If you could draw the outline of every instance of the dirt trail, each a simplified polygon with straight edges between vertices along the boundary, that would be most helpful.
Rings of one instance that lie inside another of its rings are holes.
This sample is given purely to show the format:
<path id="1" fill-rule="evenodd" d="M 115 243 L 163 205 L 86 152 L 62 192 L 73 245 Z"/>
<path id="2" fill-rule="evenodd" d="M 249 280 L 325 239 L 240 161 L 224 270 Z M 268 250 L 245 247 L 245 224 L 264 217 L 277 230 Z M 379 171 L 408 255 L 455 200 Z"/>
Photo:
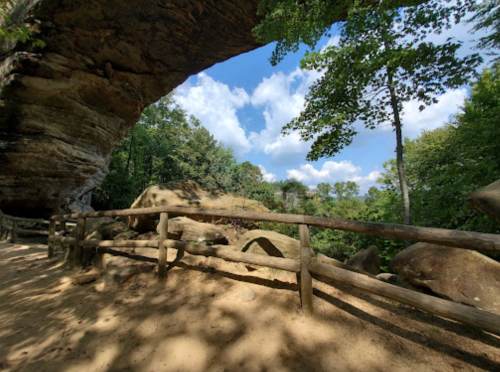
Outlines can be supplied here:
<path id="1" fill-rule="evenodd" d="M 140 274 L 119 288 L 102 288 L 102 284 L 72 285 L 69 277 L 75 273 L 61 263 L 62 255 L 50 260 L 45 258 L 47 246 L 0 243 L 0 371 L 46 372 L 131 371 L 138 372 L 169 371 L 405 371 L 500 371 L 500 339 L 444 319 L 432 316 L 381 298 L 340 286 L 334 287 L 315 281 L 315 317 L 307 319 L 301 316 L 295 275 L 263 268 L 249 273 L 242 264 L 223 263 L 219 260 L 190 258 L 187 266 L 170 269 L 166 284 L 158 285 L 153 274 Z M 248 287 L 257 294 L 252 302 L 243 302 L 242 295 Z"/>

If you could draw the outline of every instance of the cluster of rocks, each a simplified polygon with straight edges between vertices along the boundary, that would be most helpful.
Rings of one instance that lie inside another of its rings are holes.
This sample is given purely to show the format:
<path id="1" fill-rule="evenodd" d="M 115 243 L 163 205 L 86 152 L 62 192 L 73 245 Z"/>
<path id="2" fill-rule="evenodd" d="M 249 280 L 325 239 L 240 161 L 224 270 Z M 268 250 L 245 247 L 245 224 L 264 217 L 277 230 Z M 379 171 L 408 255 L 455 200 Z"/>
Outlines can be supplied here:
<path id="1" fill-rule="evenodd" d="M 391 267 L 397 274 L 381 273 L 379 250 L 375 245 L 358 251 L 352 258 L 337 252 L 330 257 L 319 254 L 314 258 L 318 261 L 367 275 L 392 284 L 438 296 L 500 314 L 500 263 L 484 255 L 474 251 L 425 243 L 417 243 L 397 254 L 391 261 Z M 272 231 L 251 230 L 242 235 L 234 245 L 229 245 L 229 240 L 221 226 L 206 222 L 206 217 L 194 215 L 189 218 L 182 216 L 174 216 L 169 219 L 168 230 L 168 238 L 210 244 L 243 252 L 295 259 L 300 259 L 300 241 Z M 131 208 L 140 208 L 166 205 L 186 207 L 268 211 L 261 203 L 222 192 L 206 190 L 193 181 L 187 181 L 154 186 L 148 189 L 137 199 Z M 119 240 L 137 239 L 142 240 L 156 240 L 159 234 L 156 230 L 158 216 L 129 218 L 128 221 L 109 218 L 88 219 L 86 227 L 86 239 Z M 131 265 L 126 258 L 114 257 L 106 269 L 102 272 L 103 280 L 106 284 L 121 284 L 133 276 L 152 269 L 150 264 Z M 500 181 L 472 195 L 469 201 L 472 206 L 487 213 L 491 217 L 500 222 L 500 209 Z M 250 265 L 254 270 L 259 266 Z M 89 280 L 90 276 L 81 280 Z"/>

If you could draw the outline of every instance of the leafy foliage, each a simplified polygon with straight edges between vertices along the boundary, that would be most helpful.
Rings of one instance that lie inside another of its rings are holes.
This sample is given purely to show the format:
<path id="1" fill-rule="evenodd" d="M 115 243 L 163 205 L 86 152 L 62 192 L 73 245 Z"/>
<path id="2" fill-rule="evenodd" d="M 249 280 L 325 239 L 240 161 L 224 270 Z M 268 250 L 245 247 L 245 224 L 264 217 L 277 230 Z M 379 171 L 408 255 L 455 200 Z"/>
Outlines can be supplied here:
<path id="1" fill-rule="evenodd" d="M 469 22 L 475 23 L 473 30 L 475 32 L 481 30 L 491 30 L 490 34 L 479 39 L 478 47 L 481 49 L 500 49 L 500 4 L 499 0 L 485 0 L 474 5 L 474 9 L 476 13 L 470 20 Z M 497 55 L 497 63 L 499 60 L 498 53 L 490 50 L 489 55 Z"/>
<path id="2" fill-rule="evenodd" d="M 33 33 L 30 29 L 23 25 L 21 26 L 17 26 L 13 24 L 10 14 L 11 9 L 15 6 L 16 2 L 15 0 L 0 0 L 0 35 L 4 38 L 8 40 L 16 40 L 20 41 L 24 43 L 32 39 L 32 45 L 35 47 L 45 47 L 46 43 L 41 40 L 37 39 L 33 40 Z"/>
<path id="3" fill-rule="evenodd" d="M 497 66 L 494 70 L 486 69 L 471 90 L 471 97 L 466 101 L 461 113 L 445 126 L 432 131 L 424 131 L 418 139 L 406 143 L 406 159 L 411 192 L 414 203 L 414 213 L 415 221 L 418 225 L 470 230 L 486 232 L 498 232 L 498 226 L 482 214 L 471 209 L 466 202 L 467 197 L 474 191 L 500 179 L 500 146 L 498 142 L 500 131 L 498 120 L 500 113 L 500 67 Z"/>
<path id="4" fill-rule="evenodd" d="M 114 150 L 109 167 L 109 173 L 101 186 L 94 194 L 94 206 L 99 209 L 127 208 L 141 192 L 151 185 L 179 180 L 194 180 L 206 188 L 230 191 L 242 196 L 260 199 L 273 198 L 273 187 L 263 181 L 260 169 L 248 162 L 238 164 L 230 148 L 226 149 L 223 144 L 216 141 L 195 117 L 187 117 L 186 113 L 175 102 L 171 94 L 144 110 L 140 120 Z"/>
<path id="5" fill-rule="evenodd" d="M 372 129 L 383 123 L 395 124 L 393 108 L 402 113 L 402 102 L 417 99 L 422 103 L 420 110 L 437 101 L 436 96 L 467 82 L 474 73 L 474 68 L 482 61 L 478 54 L 461 58 L 455 57 L 461 42 L 451 40 L 439 46 L 425 40 L 427 34 L 448 26 L 451 21 L 441 18 L 443 13 L 449 17 L 452 13 L 434 9 L 435 2 L 426 5 L 404 11 L 379 9 L 359 12 L 342 26 L 339 46 L 330 46 L 323 52 L 307 54 L 301 64 L 302 68 L 324 72 L 323 76 L 311 88 L 306 100 L 306 106 L 299 116 L 283 128 L 283 133 L 287 134 L 292 130 L 298 130 L 303 140 L 315 140 L 307 159 L 316 160 L 322 157 L 331 157 L 350 144 L 355 133 L 354 123 L 358 120 L 364 122 L 366 128 Z M 394 89 L 396 102 L 394 107 L 390 90 Z"/>
<path id="6" fill-rule="evenodd" d="M 270 59 L 272 65 L 279 63 L 288 52 L 297 52 L 301 43 L 313 49 L 322 36 L 330 36 L 330 29 L 333 24 L 347 17 L 348 15 L 360 10 L 369 10 L 376 6 L 378 2 L 367 3 L 362 1 L 332 0 L 261 0 L 257 13 L 265 18 L 254 28 L 253 33 L 257 40 L 264 44 L 276 41 L 276 47 Z M 389 0 L 384 2 L 389 8 L 397 8 L 403 1 L 399 0 Z M 423 0 L 409 0 L 403 2 L 407 5 L 418 5 Z"/>

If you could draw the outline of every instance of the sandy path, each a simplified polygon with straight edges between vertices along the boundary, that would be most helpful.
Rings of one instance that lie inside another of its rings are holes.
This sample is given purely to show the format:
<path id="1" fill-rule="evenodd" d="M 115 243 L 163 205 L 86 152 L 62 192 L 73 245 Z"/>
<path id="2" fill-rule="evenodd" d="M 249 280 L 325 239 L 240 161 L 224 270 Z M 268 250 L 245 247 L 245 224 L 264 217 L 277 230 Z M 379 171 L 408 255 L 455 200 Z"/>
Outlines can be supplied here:
<path id="1" fill-rule="evenodd" d="M 191 259 L 191 267 L 170 269 L 166 285 L 157 285 L 154 274 L 140 274 L 120 288 L 101 289 L 101 284 L 72 285 L 69 276 L 75 273 L 65 267 L 58 258 L 51 260 L 45 258 L 46 247 L 42 245 L 14 245 L 3 243 L 0 247 L 0 371 L 43 372 L 131 371 L 140 372 L 167 371 L 303 371 L 500 371 L 500 339 L 496 337 L 372 296 L 340 286 L 335 288 L 315 281 L 315 317 L 307 319 L 301 316 L 295 276 L 288 273 L 261 269 L 250 273 L 241 265 L 225 263 L 219 260 Z M 242 302 L 242 294 L 247 286 L 257 293 L 256 299 L 250 302 Z"/>

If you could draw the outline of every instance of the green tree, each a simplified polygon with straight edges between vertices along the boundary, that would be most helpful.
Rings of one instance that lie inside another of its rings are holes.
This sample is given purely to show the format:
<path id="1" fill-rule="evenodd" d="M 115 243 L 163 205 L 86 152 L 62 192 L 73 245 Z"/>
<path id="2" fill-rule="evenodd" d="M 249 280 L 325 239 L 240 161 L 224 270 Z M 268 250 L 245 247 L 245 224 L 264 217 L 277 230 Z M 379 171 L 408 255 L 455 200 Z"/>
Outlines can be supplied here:
<path id="1" fill-rule="evenodd" d="M 332 46 L 321 52 L 307 54 L 302 63 L 302 68 L 323 71 L 324 75 L 311 88 L 306 98 L 305 108 L 300 115 L 282 129 L 284 134 L 289 134 L 291 130 L 298 130 L 303 140 L 315 140 L 307 157 L 308 160 L 316 160 L 322 157 L 331 157 L 351 143 L 356 131 L 354 125 L 357 120 L 364 122 L 366 128 L 372 129 L 383 123 L 390 123 L 396 132 L 396 159 L 403 206 L 403 224 L 410 224 L 410 202 L 403 161 L 402 117 L 402 103 L 415 99 L 421 102 L 420 109 L 437 102 L 437 97 L 448 89 L 457 87 L 467 82 L 474 73 L 474 68 L 482 61 L 478 54 L 461 58 L 455 55 L 462 43 L 448 39 L 445 44 L 437 45 L 426 40 L 428 34 L 450 26 L 453 12 L 450 8 L 441 8 L 437 2 L 432 1 L 421 6 L 400 10 L 388 10 L 384 4 L 375 9 L 361 9 L 341 26 L 340 46 Z"/>
<path id="2" fill-rule="evenodd" d="M 279 63 L 288 52 L 297 52 L 302 43 L 313 49 L 322 36 L 330 36 L 331 25 L 345 19 L 349 14 L 358 10 L 362 7 L 368 9 L 378 6 L 379 1 L 362 1 L 314 0 L 261 0 L 257 14 L 263 16 L 262 22 L 253 29 L 253 34 L 260 43 L 265 44 L 276 41 L 276 46 L 270 59 L 272 65 Z M 424 0 L 387 0 L 383 3 L 388 7 L 410 6 L 422 3 Z"/>
<path id="3" fill-rule="evenodd" d="M 301 200 L 302 200 L 306 197 L 306 193 L 308 189 L 304 184 L 297 180 L 292 178 L 287 180 L 282 184 L 281 189 L 282 195 L 282 199 L 284 203 L 287 207 L 294 208 L 300 205 Z"/>
<path id="4" fill-rule="evenodd" d="M 344 182 L 336 182 L 333 187 L 333 193 L 337 195 L 337 200 L 339 201 L 347 199 L 352 199 L 356 197 L 359 193 L 359 187 L 355 182 L 351 181 L 348 181 Z"/>
<path id="5" fill-rule="evenodd" d="M 249 198 L 259 200 L 274 200 L 274 188 L 269 183 L 264 181 L 262 173 L 259 167 L 254 165 L 247 161 L 245 162 L 234 165 L 231 170 L 232 176 L 232 191 L 236 194 Z"/>
<path id="6" fill-rule="evenodd" d="M 333 187 L 328 183 L 321 183 L 317 185 L 317 191 L 319 195 L 323 201 L 329 200 L 331 198 L 330 194 L 333 190 Z"/>
<path id="7" fill-rule="evenodd" d="M 466 100 L 461 112 L 449 123 L 443 127 L 432 131 L 424 131 L 419 138 L 406 143 L 406 159 L 414 209 L 415 223 L 424 226 L 465 229 L 486 232 L 498 232 L 498 226 L 481 213 L 471 209 L 466 201 L 471 193 L 497 180 L 500 176 L 500 146 L 498 142 L 500 131 L 498 120 L 500 113 L 500 66 L 493 69 L 485 69 L 478 81 L 473 84 L 470 98 Z"/>
<path id="8" fill-rule="evenodd" d="M 173 96 L 169 95 L 144 110 L 139 121 L 113 151 L 108 174 L 100 188 L 94 194 L 94 204 L 99 209 L 127 208 L 144 189 L 154 184 L 191 179 L 210 189 L 230 190 L 233 186 L 233 169 L 237 164 L 231 149 L 227 149 L 220 143 L 193 117 L 189 117 L 175 102 Z"/>

